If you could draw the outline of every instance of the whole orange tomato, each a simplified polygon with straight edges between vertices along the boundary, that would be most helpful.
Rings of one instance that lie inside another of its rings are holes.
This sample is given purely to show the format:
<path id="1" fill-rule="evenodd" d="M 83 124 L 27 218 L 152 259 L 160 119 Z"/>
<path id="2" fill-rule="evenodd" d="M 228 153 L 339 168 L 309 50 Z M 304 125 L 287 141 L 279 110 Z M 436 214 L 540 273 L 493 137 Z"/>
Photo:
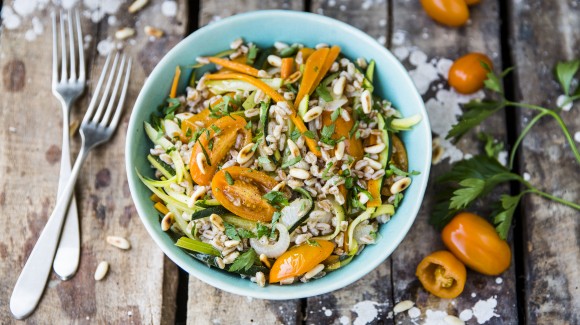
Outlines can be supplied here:
<path id="1" fill-rule="evenodd" d="M 334 248 L 335 244 L 326 240 L 311 240 L 313 241 L 297 246 L 293 247 L 277 258 L 270 271 L 269 278 L 269 283 L 275 283 L 288 278 L 302 275 L 310 270 L 330 256 Z"/>
<path id="2" fill-rule="evenodd" d="M 458 27 L 464 25 L 469 18 L 469 11 L 465 0 L 421 0 L 421 3 L 424 9 L 429 16 L 436 21 L 441 24 L 453 27 Z"/>
<path id="3" fill-rule="evenodd" d="M 479 53 L 470 53 L 461 57 L 454 62 L 449 71 L 448 80 L 450 86 L 460 93 L 465 94 L 473 93 L 483 88 L 485 79 L 487 78 L 488 71 L 482 66 L 482 62 L 488 65 L 491 69 L 493 68 L 492 61 L 485 54 Z"/>
<path id="4" fill-rule="evenodd" d="M 470 268 L 480 273 L 487 275 L 498 275 L 505 271 L 509 266 L 511 262 L 511 251 L 508 243 L 500 238 L 492 225 L 483 218 L 471 213 L 463 212 L 455 216 L 451 222 L 445 226 L 442 232 L 442 239 L 447 248 L 461 261 Z"/>

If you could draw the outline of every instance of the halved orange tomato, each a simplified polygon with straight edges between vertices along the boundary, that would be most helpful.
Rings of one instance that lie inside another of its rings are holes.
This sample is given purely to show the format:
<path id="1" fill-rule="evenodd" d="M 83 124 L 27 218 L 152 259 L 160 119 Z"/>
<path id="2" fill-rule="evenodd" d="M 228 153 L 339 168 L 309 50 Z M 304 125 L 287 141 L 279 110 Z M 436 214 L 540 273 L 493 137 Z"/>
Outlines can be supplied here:
<path id="1" fill-rule="evenodd" d="M 323 126 L 327 126 L 335 123 L 335 128 L 334 133 L 331 138 L 335 140 L 345 137 L 345 151 L 356 160 L 362 159 L 364 155 L 364 151 L 362 143 L 359 138 L 357 140 L 354 134 L 349 138 L 349 134 L 354 124 L 354 120 L 352 117 L 349 121 L 345 121 L 341 116 L 336 121 L 332 121 L 331 116 L 332 113 L 328 111 L 323 111 L 322 116 L 322 122 Z"/>
<path id="2" fill-rule="evenodd" d="M 232 166 L 221 170 L 215 174 L 211 183 L 213 195 L 224 207 L 233 213 L 243 218 L 250 220 L 266 222 L 270 222 L 276 209 L 266 201 L 262 196 L 269 192 L 279 183 L 275 179 L 262 172 L 248 168 L 236 166 Z M 228 173 L 229 177 L 225 175 Z"/>
<path id="3" fill-rule="evenodd" d="M 249 130 L 245 129 L 246 123 L 245 118 L 238 116 L 231 115 L 220 118 L 216 121 L 201 134 L 193 147 L 189 165 L 192 179 L 196 184 L 207 186 L 209 185 L 218 168 L 218 164 L 223 160 L 235 143 L 239 132 L 245 134 L 245 144 L 250 143 L 251 139 L 251 134 Z M 200 154 L 206 156 L 200 162 L 202 166 L 198 164 L 197 158 Z"/>
<path id="4" fill-rule="evenodd" d="M 299 246 L 292 247 L 278 258 L 273 265 L 270 271 L 269 278 L 269 283 L 275 283 L 290 277 L 299 276 L 311 270 L 317 265 L 329 257 L 333 251 L 335 246 L 332 242 L 325 240 L 313 240 L 312 242 L 306 243 Z"/>
<path id="5" fill-rule="evenodd" d="M 197 114 L 195 114 L 188 118 L 181 121 L 181 133 L 180 138 L 183 143 L 188 143 L 194 133 L 199 129 L 211 125 L 217 119 L 210 117 L 210 109 L 206 108 Z M 197 125 L 201 123 L 203 125 Z"/>

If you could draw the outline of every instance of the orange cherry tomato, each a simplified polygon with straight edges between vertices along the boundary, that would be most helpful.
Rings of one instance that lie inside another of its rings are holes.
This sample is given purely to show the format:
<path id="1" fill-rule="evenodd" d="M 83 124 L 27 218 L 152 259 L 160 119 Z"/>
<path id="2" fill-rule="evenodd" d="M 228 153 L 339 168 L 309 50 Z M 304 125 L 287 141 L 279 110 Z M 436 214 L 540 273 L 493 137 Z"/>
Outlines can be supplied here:
<path id="1" fill-rule="evenodd" d="M 243 167 L 234 166 L 223 169 L 215 174 L 211 183 L 212 191 L 215 198 L 227 209 L 233 213 L 243 218 L 250 220 L 266 222 L 270 222 L 276 209 L 267 202 L 262 196 L 271 191 L 278 183 L 275 179 L 262 172 Z M 226 172 L 231 176 L 230 183 L 228 183 L 228 178 Z"/>
<path id="2" fill-rule="evenodd" d="M 494 68 L 492 62 L 485 54 L 477 53 L 470 53 L 461 57 L 454 62 L 449 71 L 448 80 L 450 86 L 460 93 L 465 94 L 473 93 L 483 88 L 485 79 L 487 78 L 488 71 L 482 66 L 482 61 L 492 69 Z"/>
<path id="3" fill-rule="evenodd" d="M 453 27 L 458 27 L 464 25 L 469 18 L 469 11 L 465 0 L 421 0 L 421 3 L 424 9 L 429 16 L 436 21 L 441 24 Z"/>
<path id="4" fill-rule="evenodd" d="M 245 129 L 246 123 L 245 119 L 239 116 L 230 115 L 220 118 L 200 135 L 193 148 L 189 164 L 192 180 L 197 184 L 206 186 L 210 184 L 212 179 L 218 168 L 218 165 L 223 159 L 234 145 L 239 132 L 245 134 L 245 141 L 247 145 L 251 140 L 251 136 L 250 131 Z M 204 157 L 201 161 L 203 168 L 200 168 L 197 159 L 198 155 L 203 155 Z M 204 155 L 207 154 L 207 159 Z"/>
<path id="5" fill-rule="evenodd" d="M 453 299 L 460 295 L 464 288 L 466 280 L 466 268 L 454 255 L 447 251 L 436 251 L 423 259 L 416 268 L 416 275 L 426 290 L 437 297 L 448 299 Z"/>
<path id="6" fill-rule="evenodd" d="M 335 123 L 335 127 L 334 134 L 330 137 L 336 141 L 342 137 L 346 137 L 345 144 L 345 152 L 352 156 L 357 160 L 361 159 L 364 155 L 364 151 L 361 139 L 356 139 L 355 135 L 349 138 L 349 134 L 354 124 L 354 120 L 352 117 L 349 121 L 345 121 L 341 116 L 333 122 L 331 118 L 331 112 L 327 111 L 323 111 L 322 116 L 322 122 L 323 126 L 327 126 Z"/>
<path id="7" fill-rule="evenodd" d="M 273 265 L 270 271 L 269 278 L 269 283 L 276 283 L 287 278 L 299 276 L 311 270 L 330 256 L 334 249 L 334 243 L 326 240 L 313 240 L 312 242 L 292 247 L 278 258 Z"/>
<path id="8" fill-rule="evenodd" d="M 203 127 L 206 127 L 212 124 L 217 119 L 210 117 L 210 109 L 206 108 L 197 114 L 195 114 L 190 117 L 186 119 L 181 121 L 181 133 L 180 138 L 183 143 L 188 143 L 194 133 L 199 129 Z M 198 123 L 204 125 L 202 126 L 198 125 Z"/>
<path id="9" fill-rule="evenodd" d="M 480 273 L 487 275 L 498 275 L 504 272 L 510 266 L 511 260 L 511 251 L 508 243 L 500 238 L 492 225 L 483 218 L 471 213 L 465 212 L 457 214 L 450 223 L 446 225 L 442 232 L 442 239 L 447 248 L 460 260 L 468 267 Z"/>

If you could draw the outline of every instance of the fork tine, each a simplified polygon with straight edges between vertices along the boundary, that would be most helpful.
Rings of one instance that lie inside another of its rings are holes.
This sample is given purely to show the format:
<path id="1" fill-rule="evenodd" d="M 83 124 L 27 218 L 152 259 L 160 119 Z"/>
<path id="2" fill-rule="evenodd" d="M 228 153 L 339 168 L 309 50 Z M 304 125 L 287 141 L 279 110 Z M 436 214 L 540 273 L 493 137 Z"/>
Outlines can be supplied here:
<path id="1" fill-rule="evenodd" d="M 107 57 L 101 74 L 99 78 L 98 82 L 88 107 L 87 111 L 83 119 L 82 124 L 88 123 L 88 122 L 93 114 L 98 96 L 99 93 L 106 75 L 106 74 L 112 53 L 110 53 Z"/>
<path id="2" fill-rule="evenodd" d="M 61 43 L 61 81 L 66 81 L 67 77 L 67 58 L 66 43 L 64 25 L 63 17 L 63 13 L 61 10 L 60 15 L 60 21 Z"/>
<path id="3" fill-rule="evenodd" d="M 120 118 L 124 103 L 128 87 L 130 76 L 132 64 L 132 62 L 131 58 L 129 58 L 125 75 L 123 87 L 119 98 L 117 107 L 115 113 L 111 122 L 110 125 L 111 128 L 116 129 Z"/>
<path id="4" fill-rule="evenodd" d="M 75 39 L 75 35 L 73 34 L 72 17 L 71 19 L 72 14 L 73 13 L 69 10 L 67 13 L 68 36 L 69 40 L 69 44 L 70 52 L 69 51 L 70 59 L 70 80 L 71 82 L 76 80 L 76 64 L 75 45 L 74 43 Z"/>
<path id="5" fill-rule="evenodd" d="M 58 45 L 56 25 L 56 16 L 55 12 L 51 12 L 52 24 L 53 39 L 52 68 L 52 86 L 55 87 L 58 79 Z"/>
<path id="6" fill-rule="evenodd" d="M 85 71 L 84 50 L 84 41 L 82 33 L 81 25 L 78 10 L 75 10 L 76 22 L 77 35 L 78 43 L 79 67 L 79 77 L 80 81 L 85 81 Z"/>
<path id="7" fill-rule="evenodd" d="M 98 108 L 93 117 L 92 122 L 97 123 L 101 120 L 101 117 L 110 91 L 111 85 L 113 81 L 119 57 L 119 52 L 115 56 L 115 57 L 107 79 L 107 83 L 103 92 L 101 96 L 101 100 L 99 104 Z M 102 73 L 106 73 L 105 69 Z"/>
<path id="8" fill-rule="evenodd" d="M 108 124 L 110 117 L 115 101 L 119 87 L 125 65 L 126 56 L 123 54 L 119 67 L 113 88 L 113 91 L 108 101 L 107 108 L 103 117 L 101 120 L 100 125 L 104 127 Z M 112 77 L 116 71 L 111 71 L 111 75 Z M 103 102 L 107 99 L 103 98 Z"/>

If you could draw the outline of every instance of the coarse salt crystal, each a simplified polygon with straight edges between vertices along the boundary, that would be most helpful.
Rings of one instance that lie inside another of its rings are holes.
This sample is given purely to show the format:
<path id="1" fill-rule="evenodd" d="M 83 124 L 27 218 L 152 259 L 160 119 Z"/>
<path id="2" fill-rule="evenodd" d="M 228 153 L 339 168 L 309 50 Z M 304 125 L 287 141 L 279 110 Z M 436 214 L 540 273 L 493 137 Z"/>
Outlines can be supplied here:
<path id="1" fill-rule="evenodd" d="M 421 316 L 421 312 L 419 308 L 415 307 L 413 307 L 408 310 L 408 316 L 412 318 L 417 318 Z"/>

